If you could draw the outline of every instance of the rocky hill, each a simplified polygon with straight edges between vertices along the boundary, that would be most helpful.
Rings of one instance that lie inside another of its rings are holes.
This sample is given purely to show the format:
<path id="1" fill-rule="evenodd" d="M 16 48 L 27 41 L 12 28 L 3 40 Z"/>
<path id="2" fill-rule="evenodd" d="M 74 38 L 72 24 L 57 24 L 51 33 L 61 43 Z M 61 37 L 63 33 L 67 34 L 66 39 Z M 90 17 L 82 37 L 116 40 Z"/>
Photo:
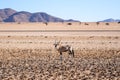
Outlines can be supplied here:
<path id="1" fill-rule="evenodd" d="M 98 22 L 120 22 L 120 19 L 115 19 L 109 18 L 111 19 L 106 19 Z"/>
<path id="2" fill-rule="evenodd" d="M 0 9 L 0 22 L 77 22 L 77 20 L 71 20 L 73 19 L 68 20 L 60 19 L 62 18 L 55 17 L 43 12 L 33 13 L 28 12 L 24 11 L 22 11 L 18 12 L 12 9 L 8 8 L 4 9 Z"/>
<path id="3" fill-rule="evenodd" d="M 29 22 L 29 20 L 32 14 L 28 12 L 23 11 L 21 12 L 17 12 L 10 16 L 3 21 L 7 22 Z"/>
<path id="4" fill-rule="evenodd" d="M 0 21 L 3 21 L 13 14 L 17 12 L 16 11 L 12 9 L 8 8 L 4 9 L 0 9 Z"/>

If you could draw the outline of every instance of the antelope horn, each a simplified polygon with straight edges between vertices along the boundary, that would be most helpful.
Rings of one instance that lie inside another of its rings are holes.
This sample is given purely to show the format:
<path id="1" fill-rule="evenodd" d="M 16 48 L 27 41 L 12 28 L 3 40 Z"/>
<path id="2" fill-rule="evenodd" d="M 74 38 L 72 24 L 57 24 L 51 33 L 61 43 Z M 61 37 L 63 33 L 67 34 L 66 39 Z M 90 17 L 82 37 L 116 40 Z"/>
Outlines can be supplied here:
<path id="1" fill-rule="evenodd" d="M 58 43 L 57 42 L 56 39 L 54 44 Z"/>
<path id="2" fill-rule="evenodd" d="M 62 41 L 60 40 L 57 42 L 60 43 Z"/>

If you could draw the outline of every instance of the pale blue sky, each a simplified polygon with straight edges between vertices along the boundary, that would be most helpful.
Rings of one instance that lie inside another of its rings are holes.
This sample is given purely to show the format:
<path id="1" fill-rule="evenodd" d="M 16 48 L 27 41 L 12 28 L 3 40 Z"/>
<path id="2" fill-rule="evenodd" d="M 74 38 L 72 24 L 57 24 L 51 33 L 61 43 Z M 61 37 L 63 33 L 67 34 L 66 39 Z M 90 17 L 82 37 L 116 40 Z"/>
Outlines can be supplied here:
<path id="1" fill-rule="evenodd" d="M 6 8 L 10 8 L 14 9 L 18 11 L 28 11 L 33 13 L 36 12 L 45 12 L 51 15 L 65 19 L 74 19 L 79 20 L 84 22 L 85 21 L 93 22 L 94 21 L 98 21 L 110 18 L 119 19 L 120 19 L 120 0 L 0 0 L 0 9 Z"/>

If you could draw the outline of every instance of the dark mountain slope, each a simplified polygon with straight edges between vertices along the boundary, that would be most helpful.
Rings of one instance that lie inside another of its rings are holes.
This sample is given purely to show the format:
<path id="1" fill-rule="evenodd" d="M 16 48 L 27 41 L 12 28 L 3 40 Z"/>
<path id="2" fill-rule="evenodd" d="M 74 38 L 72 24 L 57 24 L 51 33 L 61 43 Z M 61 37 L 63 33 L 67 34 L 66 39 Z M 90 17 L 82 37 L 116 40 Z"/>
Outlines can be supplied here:
<path id="1" fill-rule="evenodd" d="M 10 17 L 6 19 L 5 22 L 29 22 L 30 16 L 31 18 L 32 14 L 28 12 L 22 11 L 23 12 L 18 12 L 10 16 L 8 16 Z"/>
<path id="2" fill-rule="evenodd" d="M 3 21 L 10 16 L 15 13 L 16 13 L 16 11 L 12 9 L 8 8 L 4 8 L 6 9 L 0 9 L 0 20 Z"/>
<path id="3" fill-rule="evenodd" d="M 75 22 L 78 20 L 71 20 L 73 19 L 66 20 L 56 17 L 50 15 L 46 13 L 40 12 L 36 13 L 32 13 L 24 11 L 18 12 L 12 9 L 8 8 L 4 9 L 0 9 L 0 22 Z"/>

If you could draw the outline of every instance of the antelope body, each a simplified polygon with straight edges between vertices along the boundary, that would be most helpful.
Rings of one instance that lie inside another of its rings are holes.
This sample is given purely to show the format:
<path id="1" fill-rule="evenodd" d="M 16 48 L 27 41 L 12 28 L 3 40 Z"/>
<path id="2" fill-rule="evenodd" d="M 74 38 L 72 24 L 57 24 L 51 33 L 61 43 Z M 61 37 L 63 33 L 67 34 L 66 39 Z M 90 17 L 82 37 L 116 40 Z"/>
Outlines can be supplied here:
<path id="1" fill-rule="evenodd" d="M 56 50 L 60 53 L 60 55 L 61 57 L 63 52 L 69 52 L 67 53 L 73 57 L 74 57 L 74 52 L 73 48 L 69 45 L 61 45 L 59 40 L 59 42 L 57 42 L 55 41 L 54 45 Z"/>

